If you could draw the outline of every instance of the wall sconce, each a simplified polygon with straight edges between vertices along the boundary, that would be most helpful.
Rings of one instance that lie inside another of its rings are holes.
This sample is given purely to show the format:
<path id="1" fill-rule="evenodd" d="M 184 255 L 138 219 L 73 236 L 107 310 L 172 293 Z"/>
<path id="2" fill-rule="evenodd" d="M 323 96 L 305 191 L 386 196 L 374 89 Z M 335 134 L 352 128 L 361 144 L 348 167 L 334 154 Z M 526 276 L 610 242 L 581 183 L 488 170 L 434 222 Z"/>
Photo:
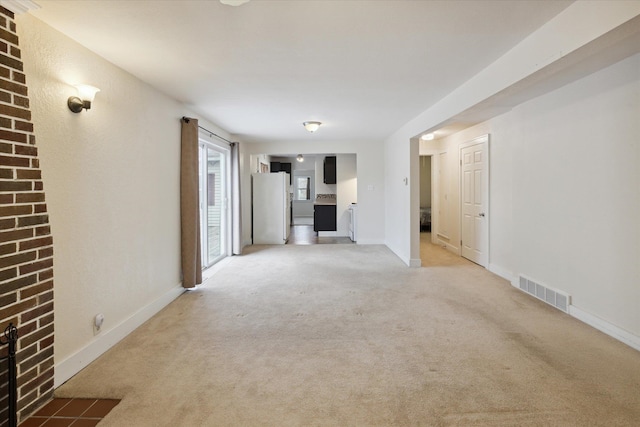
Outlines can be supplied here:
<path id="1" fill-rule="evenodd" d="M 303 126 L 304 126 L 306 130 L 312 133 L 316 131 L 320 126 L 323 123 L 316 121 L 307 121 L 303 122 Z"/>
<path id="2" fill-rule="evenodd" d="M 96 93 L 101 90 L 97 88 L 89 85 L 79 84 L 81 85 L 75 85 L 79 96 L 72 96 L 68 98 L 68 106 L 71 111 L 75 113 L 80 113 L 83 109 L 87 109 L 87 110 L 91 108 L 91 104 L 95 97 Z"/>
<path id="3" fill-rule="evenodd" d="M 299 162 L 304 162 L 304 158 L 302 154 L 298 154 L 300 155 L 297 155 L 296 160 Z"/>

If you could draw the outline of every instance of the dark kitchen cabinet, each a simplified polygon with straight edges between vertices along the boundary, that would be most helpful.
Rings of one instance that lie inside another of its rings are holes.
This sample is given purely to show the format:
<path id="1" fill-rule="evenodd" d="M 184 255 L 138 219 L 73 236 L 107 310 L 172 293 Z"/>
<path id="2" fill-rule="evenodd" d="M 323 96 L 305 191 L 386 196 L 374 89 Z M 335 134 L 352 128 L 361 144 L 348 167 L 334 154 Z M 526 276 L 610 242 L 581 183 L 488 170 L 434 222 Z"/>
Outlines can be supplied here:
<path id="1" fill-rule="evenodd" d="M 324 159 L 324 184 L 336 184 L 336 156 L 326 156 Z"/>
<path id="2" fill-rule="evenodd" d="M 290 185 L 292 182 L 292 178 L 291 173 L 292 169 L 292 165 L 289 161 L 288 163 L 282 162 L 271 162 L 270 165 L 270 172 L 272 173 L 285 172 L 289 174 L 290 176 Z"/>
<path id="3" fill-rule="evenodd" d="M 337 224 L 336 205 L 314 205 L 314 231 L 337 231 Z"/>

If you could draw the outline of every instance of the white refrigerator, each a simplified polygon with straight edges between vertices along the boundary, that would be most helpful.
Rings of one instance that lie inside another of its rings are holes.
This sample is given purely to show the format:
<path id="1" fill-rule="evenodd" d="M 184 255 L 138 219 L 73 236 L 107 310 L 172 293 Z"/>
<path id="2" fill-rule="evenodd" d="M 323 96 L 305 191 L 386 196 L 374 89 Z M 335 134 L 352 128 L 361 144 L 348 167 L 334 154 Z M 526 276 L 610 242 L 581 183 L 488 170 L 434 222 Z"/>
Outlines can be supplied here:
<path id="1" fill-rule="evenodd" d="M 291 220 L 290 175 L 284 172 L 278 173 L 256 173 L 252 174 L 253 238 L 253 244 L 285 244 L 289 237 Z"/>

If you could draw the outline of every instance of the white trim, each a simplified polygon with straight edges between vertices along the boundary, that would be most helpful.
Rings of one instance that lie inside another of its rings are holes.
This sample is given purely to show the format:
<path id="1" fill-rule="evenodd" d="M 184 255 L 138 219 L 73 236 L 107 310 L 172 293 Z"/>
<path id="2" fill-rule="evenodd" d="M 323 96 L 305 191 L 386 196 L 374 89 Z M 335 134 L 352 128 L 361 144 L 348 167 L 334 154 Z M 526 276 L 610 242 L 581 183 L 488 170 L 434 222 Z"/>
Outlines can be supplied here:
<path id="1" fill-rule="evenodd" d="M 147 305 L 143 307 L 131 316 L 109 330 L 96 336 L 94 340 L 70 356 L 55 365 L 54 384 L 54 388 L 57 388 L 83 369 L 116 344 L 148 320 L 182 294 L 185 290 L 180 284 Z"/>
<path id="2" fill-rule="evenodd" d="M 421 261 L 421 259 L 410 259 L 409 262 L 409 267 L 414 268 L 419 268 L 422 266 Z"/>
<path id="3" fill-rule="evenodd" d="M 514 280 L 515 282 L 515 277 L 512 272 L 501 266 L 494 264 L 489 263 L 487 269 L 491 272 L 499 276 L 508 281 L 513 285 Z"/>
<path id="4" fill-rule="evenodd" d="M 573 305 L 569 305 L 569 314 L 573 317 L 593 327 L 606 334 L 639 351 L 640 351 L 640 337 L 633 334 L 610 323 Z"/>
<path id="5" fill-rule="evenodd" d="M 27 12 L 30 10 L 40 9 L 42 7 L 31 0 L 0 0 L 0 6 L 4 7 L 12 12 L 17 15 Z"/>

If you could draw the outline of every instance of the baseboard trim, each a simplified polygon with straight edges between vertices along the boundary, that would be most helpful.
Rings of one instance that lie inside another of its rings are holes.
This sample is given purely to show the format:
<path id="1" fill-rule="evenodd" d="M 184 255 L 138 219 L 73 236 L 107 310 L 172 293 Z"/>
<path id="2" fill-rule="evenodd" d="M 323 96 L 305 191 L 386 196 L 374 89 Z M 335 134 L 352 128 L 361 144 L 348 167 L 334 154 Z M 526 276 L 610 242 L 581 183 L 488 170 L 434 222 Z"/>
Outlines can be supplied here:
<path id="1" fill-rule="evenodd" d="M 635 335 L 604 320 L 573 305 L 569 305 L 569 314 L 573 317 L 583 322 L 620 341 L 636 350 L 640 351 L 640 337 Z"/>
<path id="2" fill-rule="evenodd" d="M 97 335 L 94 340 L 70 356 L 60 362 L 55 364 L 54 385 L 54 389 L 63 384 L 120 341 L 182 294 L 185 290 L 180 284 L 167 292 L 109 330 Z"/>
<path id="3" fill-rule="evenodd" d="M 491 272 L 499 276 L 513 284 L 513 283 L 515 279 L 513 273 L 502 267 L 498 265 L 489 263 L 487 269 Z"/>
<path id="4" fill-rule="evenodd" d="M 422 266 L 421 259 L 410 259 L 409 262 L 409 267 L 414 268 L 418 268 Z"/>

